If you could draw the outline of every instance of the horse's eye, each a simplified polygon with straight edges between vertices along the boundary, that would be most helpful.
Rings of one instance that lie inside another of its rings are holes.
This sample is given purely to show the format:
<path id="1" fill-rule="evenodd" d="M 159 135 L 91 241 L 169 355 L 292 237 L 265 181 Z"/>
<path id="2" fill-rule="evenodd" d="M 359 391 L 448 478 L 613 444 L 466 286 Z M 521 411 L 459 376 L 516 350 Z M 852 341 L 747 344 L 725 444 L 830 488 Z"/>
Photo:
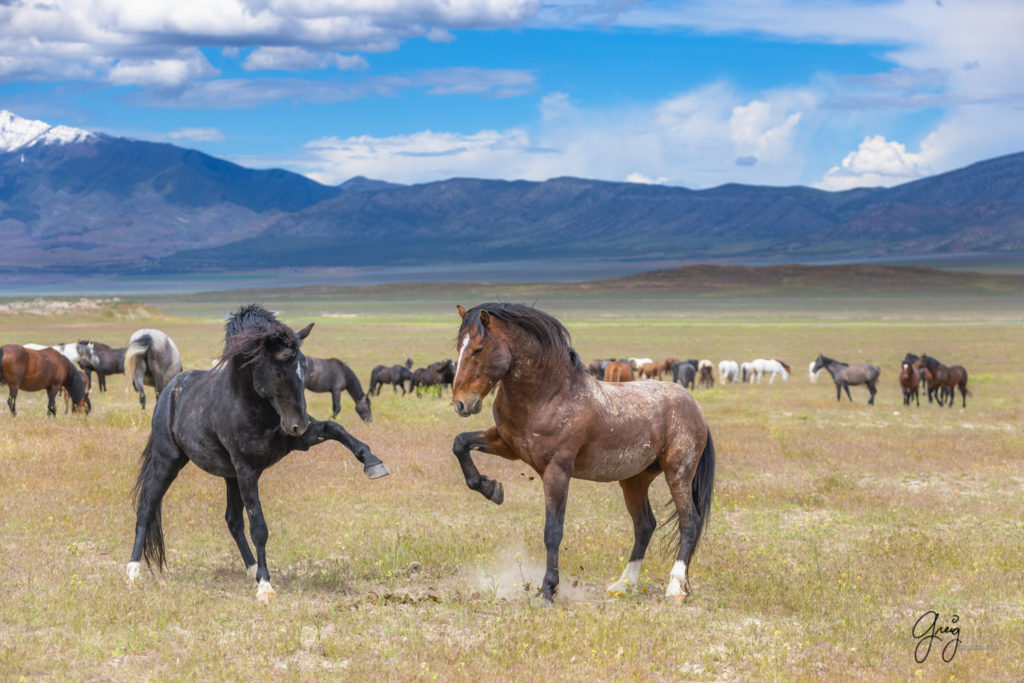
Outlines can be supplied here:
<path id="1" fill-rule="evenodd" d="M 478 347 L 473 350 L 472 355 L 476 355 L 482 352 L 484 347 L 480 346 L 482 347 Z"/>

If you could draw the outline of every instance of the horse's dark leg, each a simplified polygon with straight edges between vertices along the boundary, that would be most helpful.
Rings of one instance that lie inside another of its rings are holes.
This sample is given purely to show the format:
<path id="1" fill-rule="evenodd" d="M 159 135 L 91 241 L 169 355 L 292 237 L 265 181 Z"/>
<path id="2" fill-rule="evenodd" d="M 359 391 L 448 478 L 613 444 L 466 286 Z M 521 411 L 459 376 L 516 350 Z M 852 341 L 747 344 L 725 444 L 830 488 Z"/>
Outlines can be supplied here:
<path id="1" fill-rule="evenodd" d="M 250 536 L 256 551 L 256 562 L 257 566 L 255 577 L 258 585 L 257 600 L 267 602 L 276 594 L 270 583 L 269 572 L 266 559 L 266 545 L 269 535 L 258 494 L 258 482 L 259 474 L 247 467 L 240 467 L 236 461 L 237 483 L 242 501 L 249 518 Z"/>
<path id="2" fill-rule="evenodd" d="M 105 380 L 106 376 L 104 373 L 97 371 L 97 375 L 99 388 L 101 392 L 106 392 L 107 389 Z"/>
<path id="3" fill-rule="evenodd" d="M 16 401 L 18 390 L 12 384 L 10 388 L 10 393 L 7 402 L 12 416 L 16 416 Z"/>
<path id="4" fill-rule="evenodd" d="M 545 605 L 551 605 L 559 584 L 559 573 L 558 564 L 560 543 L 563 537 L 564 518 L 568 495 L 570 475 L 553 462 L 545 469 L 543 476 L 545 503 L 545 517 L 544 540 L 546 551 L 546 570 L 540 590 Z"/>
<path id="5" fill-rule="evenodd" d="M 244 534 L 244 508 L 237 478 L 225 478 L 227 493 L 227 500 L 225 518 L 230 534 L 235 541 L 243 560 L 247 573 L 255 579 L 257 564 Z"/>
<path id="6" fill-rule="evenodd" d="M 172 446 L 162 446 L 154 445 L 154 439 L 152 435 L 142 457 L 142 462 L 136 485 L 137 507 L 136 532 L 130 561 L 127 566 L 126 580 L 131 585 L 140 575 L 143 556 L 148 564 L 155 559 L 160 570 L 164 566 L 164 543 L 162 533 L 162 499 L 180 471 L 189 459 Z"/>
<path id="7" fill-rule="evenodd" d="M 480 474 L 475 465 L 470 454 L 471 449 L 511 459 L 517 459 L 505 442 L 498 436 L 496 427 L 492 427 L 487 430 L 474 432 L 466 432 L 458 434 L 453 443 L 452 450 L 458 460 L 468 487 L 472 490 L 477 491 L 490 501 L 500 505 L 503 501 L 503 488 L 499 482 Z"/>
<path id="8" fill-rule="evenodd" d="M 55 400 L 56 400 L 57 391 L 49 391 L 48 389 L 47 394 L 48 397 L 47 412 L 48 415 L 55 418 L 57 413 Z"/>
<path id="9" fill-rule="evenodd" d="M 634 535 L 634 545 L 630 555 L 629 561 L 620 578 L 606 589 L 608 593 L 619 593 L 638 588 L 641 566 L 649 543 L 657 524 L 648 496 L 648 488 L 658 473 L 646 471 L 638 475 L 620 482 L 626 507 L 633 521 Z"/>
<path id="10" fill-rule="evenodd" d="M 337 415 L 340 411 L 340 388 L 334 387 L 331 392 L 332 400 L 332 413 L 331 420 L 335 419 Z"/>
<path id="11" fill-rule="evenodd" d="M 852 397 L 849 390 L 849 384 L 845 382 L 842 385 L 850 402 L 852 402 Z"/>
<path id="12" fill-rule="evenodd" d="M 351 451 L 358 461 L 364 465 L 364 474 L 371 479 L 379 478 L 389 474 L 388 468 L 378 457 L 373 454 L 368 445 L 351 435 L 338 422 L 311 420 L 309 427 L 303 435 L 289 439 L 290 450 L 304 450 L 327 440 L 336 440 Z"/>
<path id="13" fill-rule="evenodd" d="M 837 394 L 837 402 L 841 402 L 842 389 L 842 385 L 838 382 L 835 383 Z"/>

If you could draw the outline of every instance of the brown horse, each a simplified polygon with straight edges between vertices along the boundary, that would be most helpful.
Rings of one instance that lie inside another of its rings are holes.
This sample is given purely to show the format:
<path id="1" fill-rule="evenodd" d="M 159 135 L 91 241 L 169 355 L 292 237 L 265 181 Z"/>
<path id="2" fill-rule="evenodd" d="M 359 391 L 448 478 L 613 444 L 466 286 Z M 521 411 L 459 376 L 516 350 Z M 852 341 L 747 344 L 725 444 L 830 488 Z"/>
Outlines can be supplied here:
<path id="1" fill-rule="evenodd" d="M 916 405 L 920 406 L 919 389 L 921 374 L 914 366 L 912 362 L 903 361 L 901 364 L 901 371 L 899 376 L 899 380 L 903 393 L 903 404 L 909 406 L 912 399 L 916 401 Z"/>
<path id="2" fill-rule="evenodd" d="M 66 357 L 54 349 L 46 348 L 38 351 L 24 348 L 18 345 L 6 345 L 0 348 L 0 379 L 9 385 L 9 397 L 7 402 L 12 414 L 16 416 L 16 400 L 20 390 L 31 391 L 46 390 L 48 398 L 48 414 L 55 417 L 56 413 L 55 399 L 61 388 L 66 388 L 71 397 L 74 412 L 82 411 L 89 413 L 91 406 L 82 376 Z"/>
<path id="3" fill-rule="evenodd" d="M 928 389 L 930 395 L 935 389 L 939 389 L 937 401 L 941 407 L 948 398 L 948 404 L 951 408 L 955 399 L 955 389 L 959 388 L 963 402 L 962 407 L 966 408 L 966 396 L 970 394 L 967 388 L 968 374 L 966 369 L 961 365 L 947 366 L 924 353 L 913 365 L 918 370 L 925 369 L 925 375 L 928 380 Z"/>
<path id="4" fill-rule="evenodd" d="M 609 382 L 630 382 L 635 380 L 632 368 L 628 361 L 613 361 L 606 366 L 604 372 L 604 381 Z"/>
<path id="5" fill-rule="evenodd" d="M 640 377 L 647 379 L 656 379 L 660 380 L 663 370 L 663 365 L 660 363 L 650 362 L 652 363 L 645 363 L 639 370 Z"/>
<path id="6" fill-rule="evenodd" d="M 647 492 L 658 473 L 664 473 L 674 502 L 679 544 L 665 594 L 679 601 L 689 592 L 687 569 L 709 516 L 714 476 L 715 452 L 705 416 L 696 401 L 682 386 L 662 382 L 600 383 L 587 373 L 571 345 L 568 331 L 557 319 L 521 304 L 486 303 L 469 310 L 458 307 L 462 320 L 457 339 L 459 357 L 453 389 L 454 410 L 464 418 L 479 412 L 485 396 L 497 385 L 493 406 L 494 425 L 486 430 L 459 434 L 452 445 L 468 486 L 498 505 L 504 500 L 500 483 L 479 474 L 469 452 L 476 450 L 527 463 L 541 476 L 545 498 L 546 571 L 540 591 L 546 605 L 552 603 L 559 581 L 558 559 L 570 478 L 619 483 L 634 526 L 634 543 L 630 559 L 619 580 L 607 588 L 613 594 L 638 586 L 642 560 L 657 524 Z"/>

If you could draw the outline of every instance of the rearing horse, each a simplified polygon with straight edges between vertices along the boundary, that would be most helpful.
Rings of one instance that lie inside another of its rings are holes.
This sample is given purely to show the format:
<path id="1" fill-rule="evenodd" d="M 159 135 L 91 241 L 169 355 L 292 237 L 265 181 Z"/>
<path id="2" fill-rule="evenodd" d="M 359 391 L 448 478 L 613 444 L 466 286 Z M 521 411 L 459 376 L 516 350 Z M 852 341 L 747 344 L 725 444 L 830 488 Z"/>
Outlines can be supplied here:
<path id="1" fill-rule="evenodd" d="M 634 526 L 634 543 L 630 559 L 619 580 L 607 588 L 614 594 L 638 585 L 642 560 L 657 524 L 647 492 L 656 475 L 664 472 L 675 506 L 678 548 L 665 593 L 680 602 L 689 591 L 687 569 L 709 517 L 714 477 L 715 452 L 707 423 L 699 405 L 686 390 L 675 384 L 660 382 L 603 383 L 589 374 L 570 345 L 569 333 L 557 319 L 521 304 L 487 303 L 468 310 L 458 307 L 462 320 L 457 339 L 458 363 L 453 388 L 455 412 L 464 417 L 480 412 L 483 398 L 497 385 L 493 406 L 494 425 L 486 430 L 459 434 L 452 445 L 468 486 L 498 505 L 504 500 L 500 483 L 479 474 L 470 454 L 471 449 L 527 463 L 541 476 L 545 498 L 546 572 L 540 590 L 546 604 L 551 604 L 559 582 L 558 560 L 570 478 L 619 483 Z"/>

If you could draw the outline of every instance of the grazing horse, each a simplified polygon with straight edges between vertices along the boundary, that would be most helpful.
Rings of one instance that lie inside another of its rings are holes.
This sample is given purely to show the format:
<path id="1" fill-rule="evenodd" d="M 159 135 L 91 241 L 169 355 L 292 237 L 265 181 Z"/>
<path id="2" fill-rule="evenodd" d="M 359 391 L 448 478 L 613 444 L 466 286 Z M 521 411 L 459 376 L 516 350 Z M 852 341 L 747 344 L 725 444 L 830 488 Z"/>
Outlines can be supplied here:
<path id="1" fill-rule="evenodd" d="M 756 359 L 749 364 L 753 374 L 750 381 L 760 383 L 764 374 L 771 373 L 769 384 L 773 383 L 776 376 L 781 375 L 783 381 L 788 381 L 789 366 L 783 362 L 776 359 Z"/>
<path id="2" fill-rule="evenodd" d="M 141 456 L 137 480 L 133 490 L 137 509 L 136 533 L 126 577 L 130 585 L 140 577 L 142 558 L 163 570 L 165 555 L 161 519 L 162 498 L 182 468 L 190 461 L 208 473 L 225 479 L 227 492 L 225 520 L 242 557 L 247 572 L 258 582 L 257 599 L 267 601 L 274 595 L 266 560 L 268 532 L 258 492 L 258 481 L 262 473 L 293 450 L 305 450 L 330 438 L 343 444 L 364 466 L 364 472 L 370 479 L 388 475 L 387 467 L 363 444 L 335 422 L 314 420 L 307 414 L 303 381 L 304 361 L 299 347 L 311 330 L 312 324 L 297 332 L 277 320 L 275 316 L 256 304 L 241 308 L 227 321 L 225 345 L 218 367 L 211 370 L 190 370 L 174 377 L 156 401 L 149 440 Z M 250 535 L 256 551 L 255 559 L 244 534 L 243 508 L 248 514 Z"/>
<path id="3" fill-rule="evenodd" d="M 714 386 L 713 366 L 710 366 L 710 360 L 708 365 L 704 365 L 699 368 L 698 386 L 702 388 L 713 388 Z"/>
<path id="4" fill-rule="evenodd" d="M 132 385 L 138 393 L 141 407 L 145 409 L 146 400 L 144 390 L 144 385 L 154 386 L 157 401 L 164 389 L 174 376 L 182 372 L 182 365 L 179 352 L 173 341 L 162 331 L 154 329 L 141 329 L 132 334 L 125 355 L 124 366 L 126 376 L 132 379 Z"/>
<path id="5" fill-rule="evenodd" d="M 921 374 L 914 366 L 912 362 L 907 362 L 905 359 L 901 364 L 901 369 L 899 377 L 899 383 L 902 389 L 903 397 L 903 404 L 908 407 L 912 399 L 916 401 L 916 405 L 920 407 L 919 389 Z"/>
<path id="6" fill-rule="evenodd" d="M 629 357 L 627 360 L 634 372 L 638 371 L 646 364 L 655 362 L 651 358 Z"/>
<path id="7" fill-rule="evenodd" d="M 106 376 L 114 374 L 124 374 L 124 368 L 126 347 L 118 348 L 112 348 L 104 343 L 83 340 L 78 342 L 77 347 L 79 357 L 78 364 L 84 370 L 91 380 L 91 373 L 95 371 L 98 378 L 98 386 L 101 392 L 106 392 Z"/>
<path id="8" fill-rule="evenodd" d="M 852 403 L 852 397 L 849 391 L 849 385 L 865 384 L 870 392 L 869 405 L 873 405 L 875 396 L 877 392 L 876 385 L 880 371 L 877 366 L 870 364 L 864 364 L 853 366 L 832 359 L 820 354 L 817 358 L 813 367 L 815 371 L 823 368 L 827 370 L 832 377 L 836 387 L 837 395 L 837 401 L 841 401 L 841 394 L 844 388 L 849 399 Z"/>
<path id="9" fill-rule="evenodd" d="M 610 383 L 597 381 L 587 373 L 570 343 L 569 333 L 557 319 L 522 304 L 487 303 L 468 310 L 458 307 L 462 320 L 457 338 L 459 355 L 452 400 L 458 416 L 467 417 L 480 412 L 484 397 L 497 386 L 493 406 L 494 425 L 482 431 L 460 433 L 452 445 L 468 486 L 498 505 L 504 500 L 501 483 L 479 474 L 470 454 L 474 450 L 528 463 L 542 478 L 545 501 L 546 572 L 540 590 L 546 605 L 552 603 L 559 581 L 559 555 L 570 478 L 619 483 L 634 526 L 634 546 L 622 576 L 607 589 L 614 594 L 638 587 L 642 560 L 657 523 L 647 494 L 650 484 L 659 473 L 664 473 L 675 507 L 679 546 L 665 593 L 680 602 L 689 591 L 687 569 L 709 517 L 716 455 L 708 426 L 700 406 L 686 390 L 665 382 Z"/>
<path id="10" fill-rule="evenodd" d="M 690 389 L 694 389 L 698 365 L 697 359 L 688 359 L 690 360 L 676 362 L 672 368 L 672 383 L 677 382 Z"/>
<path id="11" fill-rule="evenodd" d="M 740 381 L 739 376 L 739 366 L 736 361 L 728 360 L 724 360 L 719 362 L 719 370 L 720 380 L 723 384 L 731 382 L 735 383 Z"/>
<path id="12" fill-rule="evenodd" d="M 926 368 L 928 372 L 933 377 L 933 381 L 929 382 L 929 393 L 933 392 L 933 384 L 941 389 L 941 393 L 937 399 L 940 406 L 944 405 L 944 400 L 948 398 L 948 404 L 951 408 L 955 399 L 955 389 L 959 388 L 962 399 L 962 407 L 966 408 L 966 396 L 970 394 L 967 388 L 968 374 L 966 369 L 962 365 L 948 366 L 944 365 L 934 358 L 923 353 L 920 358 L 914 365 L 916 369 Z"/>
<path id="13" fill-rule="evenodd" d="M 605 367 L 603 381 L 610 382 L 629 382 L 634 381 L 633 369 L 631 365 L 628 361 L 612 361 Z"/>
<path id="14" fill-rule="evenodd" d="M 646 363 L 639 369 L 638 373 L 641 378 L 650 379 L 660 379 L 663 371 L 663 367 L 661 363 L 649 362 L 651 363 Z"/>
<path id="15" fill-rule="evenodd" d="M 591 362 L 587 367 L 587 371 L 599 380 L 604 380 L 605 372 L 608 365 L 616 360 L 612 358 L 607 359 L 597 359 Z"/>
<path id="16" fill-rule="evenodd" d="M 304 379 L 306 389 L 315 392 L 329 392 L 332 396 L 332 412 L 331 419 L 335 419 L 340 410 L 340 391 L 347 391 L 355 403 L 355 411 L 364 422 L 372 422 L 372 413 L 370 399 L 363 391 L 358 377 L 345 363 L 336 358 L 321 359 L 304 355 L 306 363 Z"/>
<path id="17" fill-rule="evenodd" d="M 9 385 L 9 397 L 7 401 L 11 414 L 16 417 L 16 400 L 20 390 L 31 391 L 46 390 L 48 399 L 47 411 L 50 416 L 56 416 L 56 396 L 62 388 L 66 389 L 71 398 L 74 412 L 83 411 L 87 414 L 92 408 L 85 385 L 79 372 L 66 357 L 53 348 L 45 347 L 40 350 L 28 349 L 19 345 L 5 345 L 0 348 L 0 380 Z"/>
<path id="18" fill-rule="evenodd" d="M 371 395 L 379 395 L 383 384 L 392 384 L 393 393 L 400 388 L 404 396 L 407 392 L 404 382 L 411 381 L 411 372 L 407 366 L 397 364 L 392 366 L 379 365 L 374 367 L 371 373 L 368 392 Z"/>

